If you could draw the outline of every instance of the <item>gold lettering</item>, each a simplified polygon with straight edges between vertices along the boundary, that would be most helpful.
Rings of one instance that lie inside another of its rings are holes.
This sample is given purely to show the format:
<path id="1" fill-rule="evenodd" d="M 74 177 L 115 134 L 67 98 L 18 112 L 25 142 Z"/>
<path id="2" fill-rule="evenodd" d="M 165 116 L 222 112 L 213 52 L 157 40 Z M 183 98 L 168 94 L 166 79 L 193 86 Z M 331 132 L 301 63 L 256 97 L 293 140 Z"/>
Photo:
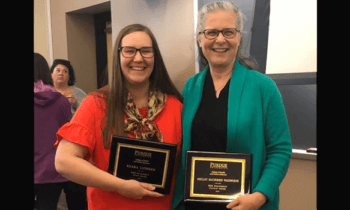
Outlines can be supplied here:
<path id="1" fill-rule="evenodd" d="M 127 168 L 139 169 L 138 168 L 138 166 L 132 165 L 127 164 Z"/>
<path id="2" fill-rule="evenodd" d="M 227 186 L 225 185 L 214 185 L 214 187 L 221 188 L 227 188 Z"/>
<path id="3" fill-rule="evenodd" d="M 219 176 L 227 176 L 226 172 L 224 171 L 211 171 L 210 175 Z"/>
<path id="4" fill-rule="evenodd" d="M 216 163 L 210 162 L 210 168 L 213 169 L 228 169 L 228 168 L 227 164 L 223 163 Z"/>
<path id="5" fill-rule="evenodd" d="M 135 156 L 144 157 L 151 158 L 152 154 L 153 153 L 140 151 L 139 150 L 135 150 L 135 154 L 134 152 Z"/>
<path id="6" fill-rule="evenodd" d="M 211 178 L 209 178 L 209 181 L 220 182 L 224 181 L 222 180 L 224 179 Z"/>
<path id="7" fill-rule="evenodd" d="M 224 182 L 232 182 L 237 183 L 240 181 L 237 179 L 224 179 Z"/>
<path id="8" fill-rule="evenodd" d="M 155 168 L 145 167 L 140 167 L 141 170 L 156 171 Z"/>

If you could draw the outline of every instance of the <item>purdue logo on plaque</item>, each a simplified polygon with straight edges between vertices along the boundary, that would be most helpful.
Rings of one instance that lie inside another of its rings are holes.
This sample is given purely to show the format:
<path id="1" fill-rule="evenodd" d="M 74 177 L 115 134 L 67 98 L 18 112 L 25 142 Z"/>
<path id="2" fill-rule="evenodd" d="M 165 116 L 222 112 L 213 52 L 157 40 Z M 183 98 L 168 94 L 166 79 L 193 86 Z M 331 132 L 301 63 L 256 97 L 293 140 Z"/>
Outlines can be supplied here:
<path id="1" fill-rule="evenodd" d="M 218 203 L 228 203 L 239 196 L 250 192 L 251 180 L 251 154 L 233 153 L 203 152 L 195 151 L 187 151 L 186 158 L 185 192 L 184 197 L 184 202 L 195 202 Z"/>
<path id="2" fill-rule="evenodd" d="M 132 179 L 151 184 L 157 188 L 154 191 L 165 194 L 169 194 L 170 192 L 172 177 L 177 145 L 150 141 L 133 139 L 125 137 L 113 136 L 110 156 L 109 163 L 108 172 L 122 179 Z"/>

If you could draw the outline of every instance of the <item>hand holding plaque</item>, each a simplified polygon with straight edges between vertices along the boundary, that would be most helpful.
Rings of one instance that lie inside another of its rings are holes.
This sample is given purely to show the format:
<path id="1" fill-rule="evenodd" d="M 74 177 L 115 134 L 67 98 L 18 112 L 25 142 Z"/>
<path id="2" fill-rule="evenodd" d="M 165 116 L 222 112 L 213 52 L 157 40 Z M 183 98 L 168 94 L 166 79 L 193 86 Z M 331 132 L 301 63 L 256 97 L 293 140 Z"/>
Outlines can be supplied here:
<path id="1" fill-rule="evenodd" d="M 251 154 L 231 153 L 205 152 L 187 151 L 186 162 L 185 187 L 184 201 L 188 203 L 192 202 L 203 203 L 225 203 L 227 204 L 241 195 L 250 193 L 251 179 Z"/>
<path id="2" fill-rule="evenodd" d="M 125 197 L 135 199 L 141 199 L 146 196 L 155 197 L 163 197 L 164 195 L 157 192 L 154 192 L 155 188 L 153 185 L 147 183 L 141 182 L 135 180 L 129 179 L 131 180 L 124 180 L 124 184 L 122 185 L 118 188 L 117 193 Z"/>
<path id="3" fill-rule="evenodd" d="M 125 137 L 113 136 L 110 156 L 109 163 L 108 172 L 120 178 L 128 180 L 131 179 L 151 184 L 157 188 L 153 191 L 168 195 L 170 192 L 174 164 L 176 153 L 176 145 L 143 140 L 132 139 Z"/>

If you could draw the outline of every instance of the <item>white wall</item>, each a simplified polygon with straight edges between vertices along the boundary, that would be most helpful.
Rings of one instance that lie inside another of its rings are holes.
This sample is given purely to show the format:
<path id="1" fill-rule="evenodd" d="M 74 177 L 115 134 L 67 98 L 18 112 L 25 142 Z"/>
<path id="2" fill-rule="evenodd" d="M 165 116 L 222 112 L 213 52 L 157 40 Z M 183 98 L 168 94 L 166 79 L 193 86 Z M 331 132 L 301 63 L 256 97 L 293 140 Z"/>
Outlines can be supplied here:
<path id="1" fill-rule="evenodd" d="M 312 72 L 317 72 L 317 46 L 316 42 L 317 18 L 317 0 L 271 0 L 269 34 L 266 70 L 266 74 L 287 73 Z"/>
<path id="2" fill-rule="evenodd" d="M 50 25 L 49 23 L 50 21 L 48 17 L 49 12 L 47 11 L 48 1 L 46 0 L 34 0 L 34 52 L 36 52 L 40 54 L 45 58 L 49 65 L 52 63 L 52 52 L 50 42 L 51 40 L 49 35 Z"/>

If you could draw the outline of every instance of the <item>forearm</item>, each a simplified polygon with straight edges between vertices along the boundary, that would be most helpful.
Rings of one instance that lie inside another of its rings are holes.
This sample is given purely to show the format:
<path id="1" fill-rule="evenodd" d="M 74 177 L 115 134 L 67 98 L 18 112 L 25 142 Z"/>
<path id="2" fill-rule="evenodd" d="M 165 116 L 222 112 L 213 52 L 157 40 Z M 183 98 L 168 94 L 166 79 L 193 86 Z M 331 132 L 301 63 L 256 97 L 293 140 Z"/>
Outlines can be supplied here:
<path id="1" fill-rule="evenodd" d="M 81 145 L 70 142 L 64 139 L 62 139 L 59 144 L 57 149 L 55 161 L 55 166 L 57 171 L 65 177 L 70 180 L 79 184 L 96 188 L 103 190 L 108 191 L 116 192 L 123 196 L 130 198 L 137 199 L 141 199 L 145 196 L 159 197 L 163 197 L 163 195 L 153 191 L 155 187 L 147 183 L 142 183 L 135 180 L 127 180 L 121 179 L 106 172 L 96 167 L 84 159 L 88 153 L 87 148 Z"/>
<path id="2" fill-rule="evenodd" d="M 108 191 L 112 191 L 117 192 L 119 187 L 124 180 L 120 179 L 96 167 L 87 161 L 79 157 L 69 156 L 64 157 L 60 156 L 56 156 L 55 164 L 56 170 L 66 178 L 70 180 L 79 184 L 96 188 Z"/>

